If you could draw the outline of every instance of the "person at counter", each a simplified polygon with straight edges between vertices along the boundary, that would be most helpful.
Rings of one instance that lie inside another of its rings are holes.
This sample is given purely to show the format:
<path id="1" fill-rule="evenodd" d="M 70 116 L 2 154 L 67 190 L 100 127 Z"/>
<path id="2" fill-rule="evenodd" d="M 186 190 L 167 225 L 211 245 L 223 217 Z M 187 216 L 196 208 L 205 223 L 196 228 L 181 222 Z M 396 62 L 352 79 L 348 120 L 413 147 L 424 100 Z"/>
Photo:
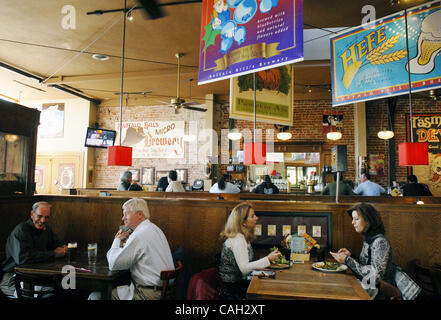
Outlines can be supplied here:
<path id="1" fill-rule="evenodd" d="M 167 192 L 185 192 L 185 190 L 181 182 L 177 181 L 177 172 L 174 170 L 170 170 L 172 171 L 169 171 L 168 179 L 168 183 L 169 183 L 166 189 L 164 190 Z"/>
<path id="2" fill-rule="evenodd" d="M 365 196 L 379 196 L 382 194 L 386 193 L 386 191 L 383 187 L 378 184 L 371 181 L 370 180 L 370 174 L 366 172 L 362 173 L 360 178 L 361 182 L 358 186 L 354 191 L 355 194 Z"/>
<path id="3" fill-rule="evenodd" d="M 118 183 L 117 191 L 127 191 L 131 185 L 132 178 L 132 174 L 129 170 L 123 172 L 120 178 L 119 185 Z"/>
<path id="4" fill-rule="evenodd" d="M 337 173 L 334 173 L 334 182 L 327 184 L 323 190 L 322 189 L 321 195 L 327 195 L 334 196 L 336 195 L 337 183 Z M 354 194 L 350 186 L 342 181 L 343 181 L 343 173 L 340 173 L 340 180 L 341 178 L 339 185 L 339 195 L 352 195 Z"/>
<path id="5" fill-rule="evenodd" d="M 409 180 L 407 184 L 403 186 L 403 196 L 432 196 L 432 194 L 428 187 L 424 184 L 418 183 L 418 179 L 417 176 L 413 175 L 409 175 L 407 180 Z"/>
<path id="6" fill-rule="evenodd" d="M 358 260 L 351 256 L 351 252 L 345 248 L 339 249 L 337 253 L 329 252 L 337 262 L 346 264 L 356 275 L 362 279 L 362 285 L 372 299 L 385 299 L 384 293 L 380 289 L 380 284 L 382 280 L 398 287 L 402 294 L 405 300 L 414 299 L 419 293 L 421 289 L 414 283 L 412 279 L 397 266 L 392 263 L 392 250 L 391 245 L 388 239 L 385 235 L 385 228 L 381 217 L 376 209 L 372 205 L 365 203 L 359 203 L 347 211 L 356 232 L 364 236 L 364 240 L 361 252 Z M 395 279 L 401 279 L 397 284 Z"/>
<path id="7" fill-rule="evenodd" d="M 131 184 L 128 189 L 128 191 L 141 191 L 143 190 L 141 186 L 139 185 L 137 180 L 133 180 L 132 178 Z"/>
<path id="8" fill-rule="evenodd" d="M 229 175 L 225 174 L 226 175 L 223 175 L 221 179 L 210 188 L 209 192 L 212 193 L 240 193 L 240 188 L 231 183 L 227 181 L 229 179 Z"/>
<path id="9" fill-rule="evenodd" d="M 279 191 L 278 187 L 273 184 L 269 175 L 265 175 L 263 178 L 264 182 L 258 186 L 256 188 L 254 191 L 255 193 L 262 194 L 277 194 L 280 192 Z"/>
<path id="10" fill-rule="evenodd" d="M 219 273 L 224 284 L 225 289 L 221 294 L 222 299 L 240 300 L 245 299 L 247 290 L 250 282 L 247 277 L 254 268 L 265 268 L 269 266 L 272 261 L 278 259 L 281 254 L 278 250 L 272 252 L 267 256 L 253 262 L 254 253 L 250 243 L 255 238 L 254 231 L 258 218 L 255 214 L 251 204 L 247 202 L 243 202 L 233 208 L 224 228 L 220 235 L 224 242 L 222 248 L 219 269 Z"/>
<path id="11" fill-rule="evenodd" d="M 168 182 L 168 177 L 166 176 L 162 177 L 159 180 L 155 191 L 165 191 L 167 188 L 169 183 Z"/>
<path id="12" fill-rule="evenodd" d="M 55 258 L 59 258 L 64 257 L 67 251 L 67 247 L 61 243 L 57 236 L 48 225 L 48 223 L 51 213 L 51 204 L 42 201 L 34 203 L 31 210 L 30 217 L 27 221 L 21 223 L 15 227 L 9 236 L 6 243 L 6 258 L 1 265 L 1 270 L 3 274 L 0 285 L 0 290 L 7 296 L 15 296 L 14 273 L 14 267 L 25 264 L 49 261 Z"/>

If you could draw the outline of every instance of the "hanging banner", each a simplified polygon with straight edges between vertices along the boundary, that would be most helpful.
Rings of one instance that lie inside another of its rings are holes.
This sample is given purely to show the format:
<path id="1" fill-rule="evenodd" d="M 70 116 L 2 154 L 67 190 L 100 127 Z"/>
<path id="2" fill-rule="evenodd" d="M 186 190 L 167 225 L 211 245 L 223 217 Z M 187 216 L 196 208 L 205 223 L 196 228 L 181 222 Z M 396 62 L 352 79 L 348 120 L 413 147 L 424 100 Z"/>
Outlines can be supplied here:
<path id="1" fill-rule="evenodd" d="M 405 11 L 397 13 L 378 20 L 366 26 L 361 26 L 350 29 L 331 37 L 331 64 L 333 95 L 333 105 L 335 106 L 404 94 L 409 93 L 408 63 L 406 42 Z M 438 55 L 441 50 L 441 1 L 435 1 L 407 10 L 408 30 L 408 39 L 412 92 L 421 91 L 441 87 L 441 59 Z"/>
<path id="2" fill-rule="evenodd" d="M 198 85 L 208 83 L 293 63 L 303 60 L 303 0 L 249 0 L 203 0 L 202 9 L 201 30 L 199 60 L 199 74 Z"/>
<path id="3" fill-rule="evenodd" d="M 136 122 L 122 122 L 122 140 L 121 144 L 124 146 L 129 146 L 133 148 L 132 153 L 132 158 L 169 158 L 173 159 L 184 158 L 184 144 L 183 137 L 185 133 L 184 129 L 185 125 L 185 121 L 140 121 Z M 115 122 L 115 128 L 118 133 L 119 130 L 119 122 Z M 119 137 L 115 140 L 119 142 Z"/>
<path id="4" fill-rule="evenodd" d="M 293 80 L 294 78 L 292 65 L 288 65 L 261 71 L 256 73 L 256 121 L 292 126 L 293 124 Z M 254 120 L 254 105 L 253 74 L 230 78 L 230 118 L 235 119 Z"/>
<path id="5" fill-rule="evenodd" d="M 441 114 L 423 113 L 412 114 L 412 124 L 410 124 L 410 114 L 406 113 L 406 119 L 407 141 L 411 142 L 411 134 L 410 125 L 412 125 L 413 142 L 428 142 L 429 162 L 429 166 L 412 166 L 413 172 L 418 178 L 418 182 L 427 184 L 429 188 L 434 196 L 441 196 Z"/>

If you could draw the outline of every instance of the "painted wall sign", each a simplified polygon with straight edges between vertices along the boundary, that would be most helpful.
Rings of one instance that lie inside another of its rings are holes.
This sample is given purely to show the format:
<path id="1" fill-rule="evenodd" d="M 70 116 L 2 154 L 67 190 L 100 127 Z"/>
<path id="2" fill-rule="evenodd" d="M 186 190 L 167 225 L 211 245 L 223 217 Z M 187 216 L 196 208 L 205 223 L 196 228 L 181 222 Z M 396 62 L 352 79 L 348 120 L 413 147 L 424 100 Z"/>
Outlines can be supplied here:
<path id="1" fill-rule="evenodd" d="M 199 59 L 199 75 L 198 84 L 208 83 L 288 64 L 303 60 L 303 0 L 203 0 L 202 9 L 200 46 Z"/>
<path id="2" fill-rule="evenodd" d="M 184 158 L 184 143 L 183 139 L 184 133 L 185 121 L 140 121 L 136 122 L 122 122 L 122 146 L 130 146 L 133 148 L 132 155 L 133 158 L 171 158 L 173 159 Z M 119 122 L 115 122 L 115 127 L 118 132 L 119 129 Z M 118 136 L 116 141 L 119 141 Z"/>
<path id="3" fill-rule="evenodd" d="M 378 20 L 367 26 L 361 26 L 350 29 L 331 37 L 331 65 L 333 94 L 332 92 L 334 106 L 404 94 L 408 93 L 409 89 L 405 22 L 405 10 Z M 441 1 L 434 1 L 407 10 L 409 52 L 412 92 L 421 91 L 441 87 L 441 59 L 438 54 L 441 50 Z"/>

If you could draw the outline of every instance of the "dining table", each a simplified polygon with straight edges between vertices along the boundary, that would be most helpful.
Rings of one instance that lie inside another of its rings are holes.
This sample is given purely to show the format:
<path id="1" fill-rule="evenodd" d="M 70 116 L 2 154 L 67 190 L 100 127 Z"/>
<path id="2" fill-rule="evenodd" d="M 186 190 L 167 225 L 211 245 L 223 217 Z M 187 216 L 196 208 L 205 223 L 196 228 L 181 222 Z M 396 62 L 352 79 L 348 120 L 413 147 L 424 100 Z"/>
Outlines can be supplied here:
<path id="1" fill-rule="evenodd" d="M 100 291 L 102 300 L 111 300 L 112 294 L 112 289 L 118 286 L 123 285 L 130 284 L 131 279 L 129 270 L 121 270 L 113 271 L 109 270 L 107 259 L 104 254 L 98 254 L 96 264 L 92 265 L 88 263 L 87 253 L 79 254 L 77 259 L 69 261 L 67 257 L 55 259 L 51 261 L 28 264 L 25 264 L 15 267 L 15 270 L 25 274 L 38 275 L 58 275 L 62 277 L 70 275 L 71 271 L 75 270 L 75 285 L 77 289 L 96 291 Z M 70 271 L 63 273 L 63 267 L 71 265 Z"/>
<path id="2" fill-rule="evenodd" d="M 292 299 L 333 300 L 371 300 L 370 296 L 363 288 L 353 272 L 348 267 L 345 271 L 335 272 L 325 272 L 316 270 L 311 265 L 315 262 L 307 261 L 303 263 L 293 263 L 288 269 L 272 269 L 275 273 L 275 278 L 254 276 L 251 281 L 247 291 L 247 299 L 275 299 L 279 300 Z"/>

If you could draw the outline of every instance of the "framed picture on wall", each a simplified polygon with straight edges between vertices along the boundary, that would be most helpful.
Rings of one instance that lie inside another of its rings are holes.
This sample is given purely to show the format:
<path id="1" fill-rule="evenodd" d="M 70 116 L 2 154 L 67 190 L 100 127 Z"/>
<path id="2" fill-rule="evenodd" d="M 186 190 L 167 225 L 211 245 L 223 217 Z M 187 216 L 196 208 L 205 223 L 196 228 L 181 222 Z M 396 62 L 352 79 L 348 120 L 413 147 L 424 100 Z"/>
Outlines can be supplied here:
<path id="1" fill-rule="evenodd" d="M 129 169 L 129 170 L 132 174 L 132 180 L 135 180 L 139 182 L 140 180 L 139 181 L 140 170 L 138 169 Z"/>
<path id="2" fill-rule="evenodd" d="M 167 177 L 169 172 L 170 171 L 156 171 L 155 176 L 155 183 L 157 184 L 160 178 L 165 177 L 163 176 Z"/>
<path id="3" fill-rule="evenodd" d="M 188 169 L 175 169 L 177 173 L 177 181 L 184 183 L 187 183 L 188 177 Z"/>
<path id="4" fill-rule="evenodd" d="M 155 177 L 154 173 L 155 169 L 154 168 L 144 167 L 142 169 L 142 173 L 141 184 L 144 185 L 154 185 L 155 179 L 154 181 Z"/>

